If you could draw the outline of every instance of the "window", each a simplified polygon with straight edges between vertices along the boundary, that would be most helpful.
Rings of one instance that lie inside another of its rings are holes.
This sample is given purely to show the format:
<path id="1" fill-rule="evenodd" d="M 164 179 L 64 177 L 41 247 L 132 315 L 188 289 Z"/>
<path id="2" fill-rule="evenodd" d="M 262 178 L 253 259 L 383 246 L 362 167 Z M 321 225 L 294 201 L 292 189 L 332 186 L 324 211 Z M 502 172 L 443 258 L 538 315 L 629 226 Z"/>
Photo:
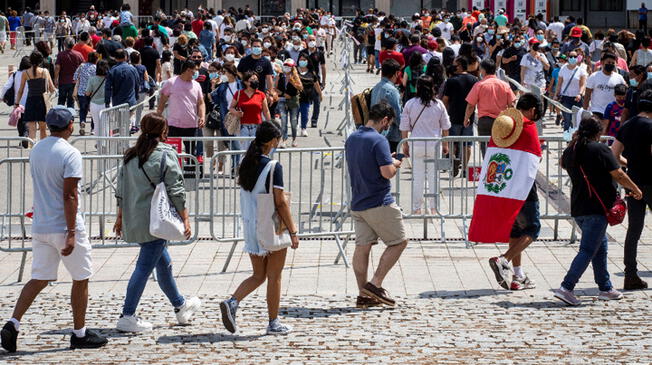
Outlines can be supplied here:
<path id="1" fill-rule="evenodd" d="M 589 10 L 592 11 L 624 11 L 624 0 L 591 0 Z"/>
<path id="2" fill-rule="evenodd" d="M 577 12 L 581 11 L 581 0 L 563 0 L 565 1 L 560 1 L 560 11 L 563 12 Z"/>

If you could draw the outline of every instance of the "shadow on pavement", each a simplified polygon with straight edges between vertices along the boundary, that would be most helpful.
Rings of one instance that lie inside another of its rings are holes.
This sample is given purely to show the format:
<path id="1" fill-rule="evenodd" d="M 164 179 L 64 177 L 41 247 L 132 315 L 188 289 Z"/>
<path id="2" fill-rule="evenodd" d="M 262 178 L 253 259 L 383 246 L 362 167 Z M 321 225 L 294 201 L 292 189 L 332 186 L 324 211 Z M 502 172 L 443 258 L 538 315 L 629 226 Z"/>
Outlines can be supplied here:
<path id="1" fill-rule="evenodd" d="M 101 335 L 108 338 L 130 337 L 140 335 L 137 333 L 131 333 L 121 332 L 114 328 L 88 328 L 98 332 Z M 72 332 L 70 328 L 60 329 L 44 331 L 39 334 L 41 335 L 55 335 L 70 336 Z"/>
<path id="2" fill-rule="evenodd" d="M 547 301 L 528 302 L 520 303 L 515 303 L 506 301 L 502 301 L 493 303 L 495 305 L 505 309 L 516 308 L 544 309 L 549 308 L 554 308 L 567 307 L 568 305 L 558 300 L 552 300 Z M 586 303 L 591 303 L 587 301 Z"/>
<path id="3" fill-rule="evenodd" d="M 0 349 L 0 359 L 12 360 L 10 358 L 16 358 L 17 362 L 21 356 L 26 356 L 35 355 L 48 354 L 52 354 L 67 351 L 74 351 L 69 346 L 64 343 L 65 347 L 55 348 L 43 350 L 35 351 L 20 351 L 20 349 L 14 353 L 10 353 Z"/>
<path id="4" fill-rule="evenodd" d="M 250 341 L 257 340 L 265 335 L 247 335 L 243 336 L 217 333 L 204 333 L 206 334 L 183 335 L 161 336 L 157 339 L 157 344 L 187 343 L 206 343 L 227 342 Z"/>
<path id="5" fill-rule="evenodd" d="M 638 271 L 639 278 L 640 277 L 652 277 L 652 271 Z M 614 276 L 623 277 L 625 276 L 624 272 L 618 272 L 613 274 Z"/>
<path id="6" fill-rule="evenodd" d="M 487 296 L 504 295 L 508 295 L 512 292 L 505 290 L 483 289 L 475 289 L 473 290 L 457 290 L 449 291 L 451 290 L 431 291 L 423 292 L 419 294 L 419 298 L 426 299 L 430 298 L 453 299 L 471 299 L 479 297 Z"/>
<path id="7" fill-rule="evenodd" d="M 371 307 L 367 309 L 352 307 L 328 308 L 314 308 L 300 307 L 284 308 L 280 311 L 282 315 L 286 317 L 311 319 L 316 318 L 322 318 L 366 311 L 378 311 L 386 309 L 394 309 L 390 307 L 379 306 L 377 307 Z"/>

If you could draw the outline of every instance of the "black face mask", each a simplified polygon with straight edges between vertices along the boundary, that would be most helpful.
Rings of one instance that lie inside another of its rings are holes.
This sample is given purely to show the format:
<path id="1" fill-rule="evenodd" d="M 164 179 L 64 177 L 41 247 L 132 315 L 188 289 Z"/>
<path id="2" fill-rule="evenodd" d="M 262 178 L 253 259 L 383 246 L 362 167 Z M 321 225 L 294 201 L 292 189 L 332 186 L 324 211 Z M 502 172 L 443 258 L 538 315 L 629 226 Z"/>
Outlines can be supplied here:
<path id="1" fill-rule="evenodd" d="M 256 89 L 259 87 L 259 82 L 258 80 L 254 80 L 249 82 L 251 88 Z"/>
<path id="2" fill-rule="evenodd" d="M 603 66 L 605 71 L 608 72 L 612 72 L 614 71 L 616 66 L 614 65 L 616 64 L 606 64 Z"/>

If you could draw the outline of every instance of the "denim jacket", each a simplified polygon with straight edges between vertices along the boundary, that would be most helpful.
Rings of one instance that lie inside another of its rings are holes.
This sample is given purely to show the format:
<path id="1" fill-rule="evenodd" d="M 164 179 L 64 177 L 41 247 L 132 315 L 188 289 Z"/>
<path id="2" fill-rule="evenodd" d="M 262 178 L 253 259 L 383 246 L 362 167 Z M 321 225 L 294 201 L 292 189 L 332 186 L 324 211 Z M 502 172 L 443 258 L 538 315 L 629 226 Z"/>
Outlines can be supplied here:
<path id="1" fill-rule="evenodd" d="M 393 142 L 400 142 L 401 136 L 399 128 L 400 124 L 400 116 L 402 112 L 400 93 L 394 84 L 387 78 L 383 77 L 380 82 L 373 87 L 371 94 L 371 105 L 375 105 L 383 101 L 387 102 L 392 108 L 396 115 L 389 129 L 387 136 L 388 141 Z"/>
<path id="2" fill-rule="evenodd" d="M 219 107 L 219 112 L 222 120 L 225 120 L 226 115 L 228 112 L 230 106 L 227 102 L 226 93 L 228 93 L 228 83 L 221 83 L 211 94 L 211 98 L 214 105 Z M 237 80 L 237 90 L 243 90 L 244 86 L 241 80 Z"/>

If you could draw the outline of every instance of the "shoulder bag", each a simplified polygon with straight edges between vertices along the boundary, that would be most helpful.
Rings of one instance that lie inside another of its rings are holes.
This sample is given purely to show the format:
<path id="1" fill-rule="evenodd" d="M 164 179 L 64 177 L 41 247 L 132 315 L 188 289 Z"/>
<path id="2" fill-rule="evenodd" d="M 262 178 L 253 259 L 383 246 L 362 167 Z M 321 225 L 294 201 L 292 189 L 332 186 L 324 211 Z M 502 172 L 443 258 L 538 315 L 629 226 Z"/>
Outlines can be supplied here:
<path id="1" fill-rule="evenodd" d="M 607 209 L 602 200 L 595 189 L 589 181 L 587 176 L 582 167 L 580 166 L 581 171 L 589 189 L 589 197 L 591 197 L 594 193 L 604 211 L 609 225 L 614 226 L 622 223 L 624 219 L 625 215 L 627 211 L 627 206 L 624 200 L 619 196 L 621 195 L 617 193 L 616 199 L 613 205 L 610 209 Z"/>
<path id="2" fill-rule="evenodd" d="M 15 72 L 14 72 L 11 77 L 11 85 L 5 93 L 3 99 L 4 102 L 9 106 L 14 106 L 15 102 L 16 91 L 14 86 L 15 84 Z"/>
<path id="3" fill-rule="evenodd" d="M 236 115 L 230 111 L 225 115 L 224 125 L 228 133 L 233 136 L 239 135 L 241 127 L 241 117 Z M 239 103 L 239 100 L 242 92 L 244 92 L 242 89 L 237 92 L 238 95 L 236 101 L 236 110 Z"/>
<path id="4" fill-rule="evenodd" d="M 410 125 L 410 131 L 413 131 L 414 128 L 417 124 L 420 118 L 420 117 L 427 106 L 428 105 L 424 105 L 422 109 L 418 115 L 413 125 Z M 433 101 L 434 103 L 434 100 Z"/>
<path id="5" fill-rule="evenodd" d="M 274 173 L 277 162 L 275 159 L 267 163 L 270 164 L 268 192 L 257 194 L 256 199 L 257 204 L 256 219 L 256 235 L 259 246 L 264 249 L 271 252 L 280 250 L 291 246 L 291 238 L 287 229 L 283 224 L 277 211 L 274 199 L 273 187 L 274 185 Z M 287 194 L 284 198 L 288 199 Z"/>
<path id="6" fill-rule="evenodd" d="M 169 241 L 183 241 L 187 240 L 184 233 L 185 229 L 183 221 L 176 209 L 169 200 L 164 180 L 166 170 L 165 165 L 167 158 L 167 152 L 164 152 L 161 159 L 160 172 L 160 182 L 156 185 L 152 182 L 142 166 L 140 167 L 154 190 L 151 201 L 150 212 L 150 220 L 149 233 L 153 236 Z"/>
<path id="7" fill-rule="evenodd" d="M 567 90 L 572 82 L 573 79 L 580 66 L 578 65 L 577 65 L 568 82 L 561 93 L 560 97 L 561 96 L 565 95 L 564 94 Z"/>

